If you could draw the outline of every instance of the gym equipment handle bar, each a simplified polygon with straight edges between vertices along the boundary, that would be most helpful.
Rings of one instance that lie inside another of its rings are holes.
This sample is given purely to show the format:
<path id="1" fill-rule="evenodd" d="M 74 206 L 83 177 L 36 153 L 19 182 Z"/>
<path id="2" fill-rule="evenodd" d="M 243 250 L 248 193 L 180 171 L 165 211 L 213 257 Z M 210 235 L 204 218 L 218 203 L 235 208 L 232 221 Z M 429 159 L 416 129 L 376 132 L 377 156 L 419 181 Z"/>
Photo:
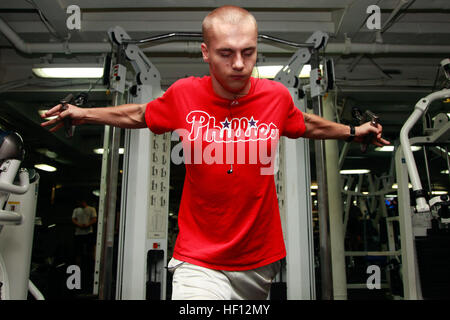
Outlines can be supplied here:
<path id="1" fill-rule="evenodd" d="M 170 33 L 159 35 L 153 37 L 136 40 L 130 39 L 123 39 L 123 43 L 128 44 L 143 44 L 151 42 L 155 42 L 168 39 L 177 38 L 202 38 L 202 33 L 190 32 L 174 32 Z M 258 35 L 258 39 L 279 43 L 293 47 L 298 47 L 313 48 L 315 43 L 299 43 L 286 40 L 278 38 L 263 34 Z"/>

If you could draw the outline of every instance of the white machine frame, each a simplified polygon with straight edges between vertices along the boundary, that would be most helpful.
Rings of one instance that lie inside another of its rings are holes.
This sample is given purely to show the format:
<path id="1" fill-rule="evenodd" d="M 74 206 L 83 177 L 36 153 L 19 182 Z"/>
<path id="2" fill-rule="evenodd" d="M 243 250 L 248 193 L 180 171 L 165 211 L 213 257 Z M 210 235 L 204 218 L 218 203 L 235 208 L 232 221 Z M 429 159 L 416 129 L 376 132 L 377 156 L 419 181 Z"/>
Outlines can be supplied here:
<path id="1" fill-rule="evenodd" d="M 35 219 L 39 179 L 37 172 L 30 184 L 29 172 L 25 169 L 20 167 L 22 161 L 15 159 L 7 159 L 0 163 L 0 208 L 5 208 L 0 210 L 0 281 L 2 285 L 0 288 L 0 300 L 27 300 L 28 290 L 37 300 L 44 300 L 43 296 L 33 283 L 29 279 L 32 250 Z M 19 179 L 19 185 L 13 184 L 18 173 Z"/>
<path id="2" fill-rule="evenodd" d="M 433 101 L 450 97 L 450 89 L 444 89 L 430 94 L 419 100 L 416 104 L 413 112 L 407 120 L 401 130 L 400 135 L 400 146 L 397 150 L 395 157 L 398 190 L 399 218 L 401 239 L 402 263 L 402 272 L 404 288 L 404 298 L 413 300 L 422 299 L 422 297 L 415 244 L 415 236 L 418 228 L 414 228 L 415 224 L 421 221 L 426 223 L 430 214 L 430 206 L 423 194 L 423 190 L 420 178 L 411 148 L 412 145 L 422 144 L 423 145 L 449 141 L 450 137 L 450 122 L 448 122 L 438 130 L 429 136 L 409 138 L 410 131 L 420 118 L 426 113 L 429 106 Z M 413 191 L 416 195 L 416 204 L 412 209 L 410 205 L 410 195 L 408 185 L 410 179 Z"/>

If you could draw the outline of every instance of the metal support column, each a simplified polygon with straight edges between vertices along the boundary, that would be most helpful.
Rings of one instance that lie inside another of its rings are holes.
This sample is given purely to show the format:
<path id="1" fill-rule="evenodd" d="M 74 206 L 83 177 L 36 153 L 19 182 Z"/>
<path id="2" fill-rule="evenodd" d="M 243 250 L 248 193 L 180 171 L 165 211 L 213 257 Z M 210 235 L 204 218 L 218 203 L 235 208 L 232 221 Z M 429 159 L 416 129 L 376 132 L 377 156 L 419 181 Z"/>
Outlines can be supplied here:
<path id="1" fill-rule="evenodd" d="M 403 153 L 402 148 L 398 148 L 395 155 L 396 169 L 396 173 L 398 188 L 399 220 L 401 240 L 402 274 L 404 295 L 403 296 L 405 300 L 415 300 L 422 299 L 421 295 L 420 280 L 415 247 L 415 239 L 412 220 L 412 208 L 410 205 L 410 192 L 408 188 L 408 173 L 405 160 Z"/>
<path id="2" fill-rule="evenodd" d="M 158 300 L 166 298 L 167 260 L 167 245 L 168 223 L 170 159 L 170 133 L 157 135 L 146 128 L 142 129 L 129 129 L 125 131 L 123 176 L 122 181 L 122 194 L 119 239 L 118 254 L 116 298 L 121 299 Z M 160 73 L 137 45 L 121 27 L 114 27 L 109 30 L 110 38 L 115 42 L 123 45 L 123 52 L 134 70 L 135 78 L 129 91 L 128 102 L 136 104 L 145 104 L 161 96 L 163 92 L 160 85 L 161 79 Z M 158 39 L 147 39 L 146 42 L 155 41 Z"/>
<path id="3" fill-rule="evenodd" d="M 112 286 L 113 278 L 113 270 L 114 234 L 115 224 L 119 163 L 119 150 L 120 144 L 121 128 L 110 126 L 105 126 L 102 164 L 99 210 L 97 237 L 96 264 L 96 272 L 94 276 L 94 294 L 98 291 L 99 299 L 104 300 L 110 300 L 113 296 L 113 290 Z M 113 92 L 113 106 L 117 106 L 123 104 L 123 99 L 124 91 L 117 90 Z M 119 45 L 116 50 L 116 64 L 120 65 L 124 63 L 123 49 Z"/>
<path id="4" fill-rule="evenodd" d="M 287 300 L 311 300 L 316 298 L 315 285 L 314 256 L 314 247 L 312 213 L 312 202 L 310 194 L 311 181 L 310 172 L 310 162 L 309 141 L 305 139 L 290 139 L 283 136 L 280 140 L 280 147 L 279 151 L 280 165 L 276 178 L 280 212 L 282 221 L 287 252 L 286 265 Z M 298 99 L 298 89 L 288 88 L 295 104 L 304 112 L 306 111 L 305 104 Z"/>
<path id="5" fill-rule="evenodd" d="M 339 171 L 339 154 L 338 141 L 334 140 L 328 140 L 325 142 L 326 154 L 327 185 L 329 203 L 334 205 L 329 207 L 330 236 L 332 269 L 333 293 L 334 300 L 347 300 L 347 284 L 345 264 L 344 232 L 343 215 L 343 208 L 341 188 L 341 181 Z M 330 92 L 324 100 L 324 118 L 331 121 L 337 121 L 334 118 L 334 93 Z"/>
<path id="6" fill-rule="evenodd" d="M 320 241 L 320 255 L 321 277 L 322 299 L 325 300 L 331 300 L 333 296 L 331 261 L 330 239 L 328 198 L 327 185 L 326 159 L 325 154 L 325 144 L 324 140 L 315 140 L 316 175 L 318 187 L 318 205 L 319 219 Z M 319 72 L 319 52 L 314 48 L 311 53 L 311 81 L 315 81 Z M 311 91 L 311 95 L 313 98 L 313 109 L 315 114 L 321 117 L 323 117 L 322 95 L 316 95 Z"/>

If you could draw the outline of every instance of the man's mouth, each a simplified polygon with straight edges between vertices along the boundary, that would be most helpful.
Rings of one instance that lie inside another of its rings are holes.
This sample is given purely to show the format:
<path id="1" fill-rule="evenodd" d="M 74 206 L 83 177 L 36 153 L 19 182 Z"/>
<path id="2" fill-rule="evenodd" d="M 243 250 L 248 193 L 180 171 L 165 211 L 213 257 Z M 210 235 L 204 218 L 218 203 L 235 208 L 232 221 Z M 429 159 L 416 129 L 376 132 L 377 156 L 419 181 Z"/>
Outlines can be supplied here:
<path id="1" fill-rule="evenodd" d="M 245 78 L 245 76 L 241 75 L 231 75 L 230 77 L 234 80 L 244 80 Z"/>

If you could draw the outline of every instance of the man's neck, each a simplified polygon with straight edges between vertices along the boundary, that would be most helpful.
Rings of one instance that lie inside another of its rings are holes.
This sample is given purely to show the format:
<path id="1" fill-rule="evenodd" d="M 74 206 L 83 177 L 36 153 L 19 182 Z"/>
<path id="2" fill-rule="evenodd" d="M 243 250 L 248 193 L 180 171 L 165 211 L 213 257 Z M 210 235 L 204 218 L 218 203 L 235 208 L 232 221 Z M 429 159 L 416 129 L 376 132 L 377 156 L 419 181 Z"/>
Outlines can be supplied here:
<path id="1" fill-rule="evenodd" d="M 246 85 L 241 91 L 237 92 L 231 92 L 225 89 L 214 77 L 215 76 L 211 76 L 212 84 L 213 89 L 216 94 L 222 98 L 230 100 L 235 100 L 240 98 L 248 94 L 251 88 L 251 81 L 249 80 Z"/>

